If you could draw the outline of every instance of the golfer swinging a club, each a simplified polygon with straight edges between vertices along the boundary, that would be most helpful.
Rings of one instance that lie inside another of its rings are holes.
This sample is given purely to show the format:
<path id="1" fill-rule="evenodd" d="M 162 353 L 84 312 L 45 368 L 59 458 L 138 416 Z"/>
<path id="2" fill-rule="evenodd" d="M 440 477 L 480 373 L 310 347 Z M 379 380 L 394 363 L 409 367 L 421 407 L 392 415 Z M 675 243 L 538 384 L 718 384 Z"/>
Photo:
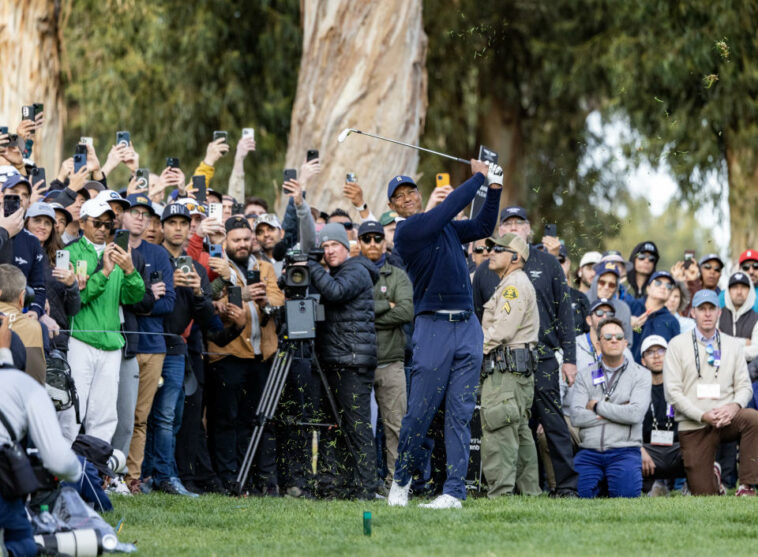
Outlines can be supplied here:
<path id="1" fill-rule="evenodd" d="M 489 237 L 495 228 L 502 184 L 502 168 L 481 161 L 471 160 L 472 177 L 454 190 L 440 205 L 423 213 L 421 196 L 414 181 L 409 176 L 395 176 L 388 185 L 389 207 L 399 215 L 395 236 L 395 252 L 403 258 L 414 287 L 415 326 L 413 336 L 413 357 L 407 413 L 402 421 L 394 479 L 388 499 L 390 506 L 407 506 L 412 473 L 420 456 L 420 449 L 432 420 L 441 403 L 445 400 L 445 428 L 444 435 L 447 459 L 447 475 L 442 494 L 430 503 L 420 506 L 430 508 L 459 508 L 466 496 L 465 485 L 469 455 L 470 422 L 474 409 L 482 361 L 483 332 L 473 312 L 472 291 L 462 244 Z M 470 203 L 486 179 L 488 184 L 486 200 L 480 212 L 472 220 L 453 220 Z"/>

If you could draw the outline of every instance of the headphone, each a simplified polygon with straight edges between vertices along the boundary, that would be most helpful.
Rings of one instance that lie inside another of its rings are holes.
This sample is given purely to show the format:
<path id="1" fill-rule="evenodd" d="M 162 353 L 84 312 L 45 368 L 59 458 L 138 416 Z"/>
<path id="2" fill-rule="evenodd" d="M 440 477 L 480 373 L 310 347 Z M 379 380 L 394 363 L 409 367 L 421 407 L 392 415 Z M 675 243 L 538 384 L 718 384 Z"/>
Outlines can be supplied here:
<path id="1" fill-rule="evenodd" d="M 519 257 L 520 256 L 516 253 L 512 253 L 511 263 L 512 262 L 514 263 L 518 261 Z"/>

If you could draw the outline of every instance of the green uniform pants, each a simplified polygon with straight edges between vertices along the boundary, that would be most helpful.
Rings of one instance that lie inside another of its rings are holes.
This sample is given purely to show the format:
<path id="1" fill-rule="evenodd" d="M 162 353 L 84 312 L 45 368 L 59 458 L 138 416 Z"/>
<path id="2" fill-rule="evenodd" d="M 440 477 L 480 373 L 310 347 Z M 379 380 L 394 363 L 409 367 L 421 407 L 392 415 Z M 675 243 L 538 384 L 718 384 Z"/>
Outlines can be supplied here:
<path id="1" fill-rule="evenodd" d="M 508 372 L 503 373 L 496 371 L 484 379 L 481 388 L 481 417 L 483 433 L 481 452 L 484 475 L 487 481 L 489 497 L 513 494 L 515 487 L 521 495 L 539 495 L 541 491 L 539 484 L 537 452 L 529 425 L 530 410 L 532 406 L 534 394 L 534 378 Z"/>

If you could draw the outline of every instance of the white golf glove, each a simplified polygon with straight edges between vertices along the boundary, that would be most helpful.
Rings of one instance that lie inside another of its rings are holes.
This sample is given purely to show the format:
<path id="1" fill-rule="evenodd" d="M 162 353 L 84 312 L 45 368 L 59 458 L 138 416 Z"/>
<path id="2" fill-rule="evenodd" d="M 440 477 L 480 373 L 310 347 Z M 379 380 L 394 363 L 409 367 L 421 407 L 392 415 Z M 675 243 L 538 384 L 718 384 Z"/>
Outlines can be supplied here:
<path id="1" fill-rule="evenodd" d="M 488 162 L 489 169 L 487 177 L 487 186 L 494 184 L 500 185 L 502 188 L 503 182 L 503 169 L 497 163 Z"/>

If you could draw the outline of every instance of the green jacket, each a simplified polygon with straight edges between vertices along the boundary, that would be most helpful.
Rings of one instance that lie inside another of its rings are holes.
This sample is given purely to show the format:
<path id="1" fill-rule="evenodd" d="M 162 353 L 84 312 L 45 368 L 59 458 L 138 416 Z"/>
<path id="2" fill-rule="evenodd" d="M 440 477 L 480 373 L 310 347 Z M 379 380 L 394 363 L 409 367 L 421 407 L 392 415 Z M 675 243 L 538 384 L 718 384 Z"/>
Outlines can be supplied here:
<path id="1" fill-rule="evenodd" d="M 133 304 L 142 300 L 145 292 L 145 285 L 139 272 L 135 271 L 125 276 L 122 269 L 116 265 L 107 279 L 102 270 L 101 259 L 90 242 L 83 237 L 65 247 L 70 253 L 70 260 L 76 270 L 77 261 L 87 261 L 87 273 L 89 277 L 85 289 L 80 292 L 81 302 L 81 309 L 76 315 L 69 318 L 70 327 L 72 331 L 71 336 L 97 349 L 109 351 L 120 349 L 125 343 L 120 330 L 119 304 Z M 91 330 L 102 330 L 113 331 L 113 333 L 85 332 Z"/>
<path id="2" fill-rule="evenodd" d="M 403 328 L 405 324 L 410 323 L 414 316 L 413 303 L 413 289 L 409 278 L 403 270 L 385 262 L 378 272 L 380 276 L 374 287 L 375 311 L 375 325 L 377 340 L 378 365 L 404 360 L 406 337 Z M 390 302 L 394 303 L 396 307 L 390 307 Z"/>

